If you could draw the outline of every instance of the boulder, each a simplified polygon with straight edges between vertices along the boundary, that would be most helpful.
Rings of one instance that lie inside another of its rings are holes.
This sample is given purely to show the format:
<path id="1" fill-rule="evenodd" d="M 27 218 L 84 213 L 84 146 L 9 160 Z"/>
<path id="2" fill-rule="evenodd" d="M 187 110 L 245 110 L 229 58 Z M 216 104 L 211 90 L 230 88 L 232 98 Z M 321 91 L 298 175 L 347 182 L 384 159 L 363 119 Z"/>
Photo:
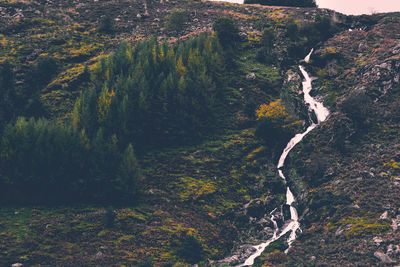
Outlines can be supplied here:
<path id="1" fill-rule="evenodd" d="M 335 234 L 336 236 L 341 235 L 344 231 L 345 230 L 341 227 L 340 227 L 336 230 Z"/>
<path id="2" fill-rule="evenodd" d="M 392 219 L 392 227 L 393 231 L 397 231 L 400 227 L 400 215 L 397 215 L 395 219 Z"/>
<path id="3" fill-rule="evenodd" d="M 104 254 L 100 251 L 96 253 L 95 258 L 97 260 L 99 260 L 103 258 L 104 256 Z"/>
<path id="4" fill-rule="evenodd" d="M 375 257 L 379 259 L 382 263 L 387 264 L 395 263 L 396 262 L 392 260 L 389 256 L 382 252 L 378 251 L 377 250 L 374 254 Z"/>
<path id="5" fill-rule="evenodd" d="M 247 75 L 246 76 L 246 80 L 250 80 L 248 81 L 252 80 L 255 80 L 256 78 L 256 76 L 254 72 L 252 73 L 251 73 Z"/>
<path id="6" fill-rule="evenodd" d="M 382 238 L 378 237 L 374 237 L 373 240 L 378 247 L 383 241 Z"/>
<path id="7" fill-rule="evenodd" d="M 390 244 L 387 249 L 387 253 L 385 254 L 390 255 L 395 255 L 400 253 L 400 246 L 398 245 L 396 245 Z"/>
<path id="8" fill-rule="evenodd" d="M 379 218 L 379 220 L 387 220 L 388 218 L 388 211 L 385 211 Z"/>

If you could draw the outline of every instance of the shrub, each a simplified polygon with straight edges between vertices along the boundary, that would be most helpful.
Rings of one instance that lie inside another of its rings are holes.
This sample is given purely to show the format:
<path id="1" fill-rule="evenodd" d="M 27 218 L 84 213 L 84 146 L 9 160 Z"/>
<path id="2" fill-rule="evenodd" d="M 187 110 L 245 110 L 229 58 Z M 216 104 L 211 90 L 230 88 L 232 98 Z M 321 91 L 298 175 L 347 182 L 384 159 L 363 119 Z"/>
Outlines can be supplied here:
<path id="1" fill-rule="evenodd" d="M 58 71 L 58 64 L 56 60 L 54 58 L 45 56 L 47 57 L 45 57 L 39 58 L 38 62 L 27 72 L 26 77 L 27 83 L 36 90 L 41 89 L 47 85 L 51 79 L 57 75 Z M 31 87 L 29 90 L 34 92 Z"/>
<path id="2" fill-rule="evenodd" d="M 248 4 L 255 4 L 268 5 L 285 6 L 289 6 L 308 7 L 316 7 L 316 5 L 315 0 L 245 0 L 245 3 Z"/>
<path id="3" fill-rule="evenodd" d="M 260 44 L 261 44 L 261 46 L 257 53 L 257 58 L 260 62 L 271 63 L 272 59 L 272 51 L 274 44 L 275 40 L 275 36 L 274 32 L 270 29 L 265 29 L 262 36 Z"/>
<path id="4" fill-rule="evenodd" d="M 261 46 L 267 50 L 268 54 L 270 53 L 274 45 L 275 40 L 275 38 L 276 40 L 274 31 L 268 28 L 264 30 L 261 41 Z"/>
<path id="5" fill-rule="evenodd" d="M 288 38 L 289 38 L 290 42 L 288 46 L 288 56 L 295 59 L 299 58 L 303 58 L 309 49 L 316 46 L 318 43 L 326 40 L 332 36 L 340 30 L 337 24 L 333 23 L 329 17 L 317 15 L 313 23 L 304 23 L 300 29 L 297 26 L 294 22 L 289 22 L 286 29 Z"/>
<path id="6" fill-rule="evenodd" d="M 109 228 L 113 227 L 115 222 L 116 214 L 114 210 L 110 205 L 109 207 L 107 207 L 105 211 L 103 221 L 104 219 L 104 225 L 108 228 Z"/>
<path id="7" fill-rule="evenodd" d="M 257 107 L 257 102 L 253 97 L 248 99 L 247 100 L 244 109 L 244 111 L 245 115 L 252 119 L 255 118 L 255 111 Z"/>
<path id="8" fill-rule="evenodd" d="M 170 12 L 166 17 L 166 21 L 165 26 L 168 31 L 174 31 L 178 32 L 181 31 L 185 23 L 188 19 L 188 12 L 182 9 L 177 9 L 175 8 L 170 11 Z"/>
<path id="9" fill-rule="evenodd" d="M 372 99 L 364 92 L 356 92 L 350 95 L 341 105 L 341 109 L 353 122 L 360 129 L 366 127 L 367 118 L 369 117 L 372 103 Z"/>
<path id="10" fill-rule="evenodd" d="M 297 24 L 292 21 L 286 25 L 286 31 L 288 38 L 292 41 L 293 41 L 297 40 L 299 36 L 298 37 L 299 30 Z"/>
<path id="11" fill-rule="evenodd" d="M 322 216 L 326 217 L 327 216 L 333 216 L 337 210 L 339 205 L 348 205 L 352 203 L 351 199 L 345 195 L 334 195 L 332 192 L 324 190 L 318 190 L 320 191 L 315 191 L 311 193 L 308 197 L 308 206 L 310 210 L 310 214 L 305 217 L 305 222 L 308 226 L 313 222 L 319 221 Z"/>
<path id="12" fill-rule="evenodd" d="M 202 245 L 199 240 L 192 235 L 191 235 L 186 234 L 179 243 L 178 246 L 178 252 L 177 250 L 178 255 L 182 258 L 187 262 L 191 264 L 195 264 L 199 262 L 203 259 L 204 255 L 204 251 Z"/>
<path id="13" fill-rule="evenodd" d="M 272 145 L 280 145 L 285 142 L 297 131 L 299 126 L 301 125 L 301 121 L 294 120 L 296 119 L 287 113 L 286 107 L 282 104 L 280 99 L 271 102 L 268 104 L 264 104 L 260 106 L 258 110 L 256 110 L 256 116 L 259 123 L 256 129 L 255 135 L 263 139 L 267 144 Z"/>
<path id="14" fill-rule="evenodd" d="M 97 28 L 97 31 L 100 33 L 109 34 L 113 33 L 114 29 L 113 22 L 111 16 L 107 15 L 103 15 L 105 16 L 102 16 L 99 22 L 99 24 Z"/>
<path id="15" fill-rule="evenodd" d="M 306 166 L 305 173 L 306 177 L 305 178 L 306 182 L 311 185 L 314 186 L 321 184 L 324 180 L 323 178 L 326 170 L 328 166 L 329 158 L 325 155 L 321 153 L 313 153 L 310 158 L 311 162 Z"/>
<path id="16" fill-rule="evenodd" d="M 1 94 L 0 103 L 0 133 L 4 126 L 10 121 L 14 118 L 16 112 L 17 114 L 18 105 L 16 105 L 17 99 L 16 91 L 14 87 L 14 77 L 13 66 L 6 60 L 0 64 L 0 96 Z"/>
<path id="17" fill-rule="evenodd" d="M 240 40 L 239 35 L 239 31 L 233 20 L 228 18 L 220 18 L 218 19 L 217 19 L 213 26 L 213 30 L 216 32 L 220 43 L 223 48 L 234 48 L 236 47 L 239 40 Z"/>
<path id="18" fill-rule="evenodd" d="M 305 45 L 300 42 L 295 42 L 297 43 L 289 44 L 287 52 L 288 52 L 288 56 L 292 58 L 303 58 L 306 53 L 306 51 L 304 46 Z"/>

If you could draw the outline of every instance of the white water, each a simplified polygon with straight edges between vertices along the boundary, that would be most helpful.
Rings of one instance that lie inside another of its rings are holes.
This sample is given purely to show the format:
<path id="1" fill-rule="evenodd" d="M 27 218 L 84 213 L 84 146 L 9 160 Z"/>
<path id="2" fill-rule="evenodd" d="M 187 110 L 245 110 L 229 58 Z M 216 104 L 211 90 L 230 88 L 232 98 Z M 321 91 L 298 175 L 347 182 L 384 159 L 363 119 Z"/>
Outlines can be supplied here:
<path id="1" fill-rule="evenodd" d="M 305 57 L 304 61 L 307 63 L 309 63 L 312 52 L 313 54 L 314 49 L 312 48 L 308 55 Z"/>
<path id="2" fill-rule="evenodd" d="M 322 122 L 325 121 L 329 114 L 329 110 L 326 108 L 319 102 L 310 96 L 310 92 L 312 89 L 312 80 L 302 65 L 299 68 L 304 77 L 303 85 L 304 100 L 309 106 L 309 111 L 314 112 L 317 118 L 318 122 L 317 124 L 313 123 L 303 133 L 297 134 L 291 139 L 283 151 L 279 159 L 277 167 L 279 175 L 286 183 L 286 179 L 281 168 L 284 166 L 285 160 L 290 151 L 310 132 Z M 290 212 L 291 218 L 284 226 L 278 236 L 279 229 L 276 224 L 274 215 L 271 216 L 271 219 L 274 224 L 274 233 L 272 238 L 261 244 L 253 247 L 257 250 L 245 262 L 245 263 L 238 266 L 250 266 L 254 264 L 254 260 L 259 257 L 268 245 L 283 236 L 290 231 L 291 231 L 290 235 L 287 241 L 289 248 L 285 251 L 286 253 L 296 238 L 296 232 L 301 231 L 299 222 L 298 221 L 298 214 L 296 209 L 293 205 L 296 200 L 288 185 L 287 187 L 286 198 L 286 204 L 290 206 Z M 313 50 L 305 57 L 304 61 L 308 63 Z"/>

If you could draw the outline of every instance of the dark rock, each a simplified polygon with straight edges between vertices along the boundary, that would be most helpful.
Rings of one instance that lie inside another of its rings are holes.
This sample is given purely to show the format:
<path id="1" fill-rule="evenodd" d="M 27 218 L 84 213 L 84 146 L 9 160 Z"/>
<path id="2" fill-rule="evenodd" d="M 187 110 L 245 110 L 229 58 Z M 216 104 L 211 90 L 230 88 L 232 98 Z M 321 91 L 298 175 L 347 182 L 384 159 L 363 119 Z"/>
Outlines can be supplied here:
<path id="1" fill-rule="evenodd" d="M 283 215 L 285 220 L 289 220 L 291 218 L 290 211 L 290 206 L 286 204 L 284 204 L 283 207 Z"/>
<path id="2" fill-rule="evenodd" d="M 248 216 L 258 218 L 260 218 L 264 216 L 266 212 L 266 208 L 264 202 L 260 200 L 255 200 L 257 201 L 252 201 L 245 205 L 245 212 Z"/>

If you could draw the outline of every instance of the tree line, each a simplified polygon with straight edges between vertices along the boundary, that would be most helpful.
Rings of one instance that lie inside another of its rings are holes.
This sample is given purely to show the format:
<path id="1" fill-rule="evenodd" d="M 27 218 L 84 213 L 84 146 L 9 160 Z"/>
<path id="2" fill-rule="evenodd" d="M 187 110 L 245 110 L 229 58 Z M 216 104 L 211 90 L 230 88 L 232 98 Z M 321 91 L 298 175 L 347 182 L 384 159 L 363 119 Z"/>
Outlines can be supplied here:
<path id="1" fill-rule="evenodd" d="M 317 7 L 315 0 L 245 0 L 245 3 L 248 4 L 257 4 L 275 6 L 285 6 L 304 7 Z"/>
<path id="2" fill-rule="evenodd" d="M 9 124 L 4 130 L 1 142 L 0 159 L 0 180 L 1 202 L 24 203 L 64 203 L 80 201 L 101 203 L 111 201 L 133 202 L 137 194 L 137 186 L 140 176 L 139 166 L 135 157 L 132 145 L 128 145 L 124 151 L 119 150 L 117 137 L 107 139 L 103 136 L 102 131 L 98 131 L 95 137 L 89 141 L 84 131 L 77 132 L 72 130 L 68 124 L 60 124 L 43 119 L 26 119 L 21 117 L 13 124 Z"/>
<path id="3" fill-rule="evenodd" d="M 224 52 L 217 37 L 204 34 L 196 38 L 173 45 L 157 42 L 155 38 L 139 43 L 135 47 L 123 42 L 117 51 L 108 57 L 102 57 L 93 67 L 84 69 L 89 81 L 86 89 L 77 100 L 70 118 L 63 122 L 52 121 L 42 118 L 38 119 L 18 117 L 23 112 L 17 111 L 7 118 L 7 110 L 15 103 L 11 68 L 2 67 L 0 83 L 5 96 L 2 100 L 0 113 L 3 130 L 0 143 L 0 203 L 32 203 L 48 204 L 77 202 L 104 203 L 134 203 L 139 197 L 141 176 L 138 162 L 135 155 L 134 147 L 142 150 L 180 144 L 203 136 L 217 124 L 218 112 L 224 108 L 226 89 Z"/>
<path id="4" fill-rule="evenodd" d="M 72 123 L 75 130 L 84 129 L 90 138 L 101 128 L 107 137 L 115 134 L 124 145 L 132 140 L 135 146 L 141 149 L 178 144 L 203 136 L 215 125 L 216 114 L 222 103 L 225 91 L 225 69 L 223 52 L 217 38 L 203 34 L 197 38 L 171 46 L 166 43 L 159 44 L 155 39 L 141 43 L 134 47 L 125 43 L 120 46 L 119 50 L 108 58 L 103 58 L 93 67 L 91 88 L 85 91 L 76 103 L 72 117 Z"/>

